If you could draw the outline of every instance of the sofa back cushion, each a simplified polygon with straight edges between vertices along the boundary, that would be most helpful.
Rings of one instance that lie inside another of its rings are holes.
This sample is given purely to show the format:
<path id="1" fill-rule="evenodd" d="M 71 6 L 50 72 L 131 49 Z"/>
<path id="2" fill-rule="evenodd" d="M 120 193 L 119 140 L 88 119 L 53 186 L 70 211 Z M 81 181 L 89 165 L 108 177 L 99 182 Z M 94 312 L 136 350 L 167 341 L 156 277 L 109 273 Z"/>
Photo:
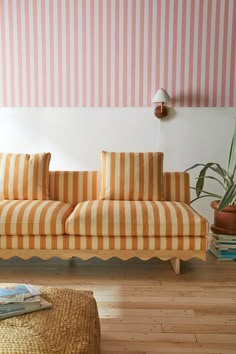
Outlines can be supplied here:
<path id="1" fill-rule="evenodd" d="M 134 153 L 118 152 L 111 152 L 103 151 L 101 155 L 102 160 L 101 177 L 101 192 L 100 199 L 111 200 L 162 200 L 162 189 L 163 167 L 163 153 L 159 152 Z"/>
<path id="2" fill-rule="evenodd" d="M 49 189 L 49 199 L 62 201 L 68 203 L 75 205 L 82 201 L 99 199 L 101 191 L 101 175 L 99 171 L 49 171 L 50 178 Z M 163 201 L 177 201 L 189 204 L 190 202 L 189 173 L 185 172 L 163 172 Z"/>
<path id="3" fill-rule="evenodd" d="M 43 200 L 48 199 L 49 189 L 49 166 L 51 155 L 50 153 L 24 154 L 0 153 L 0 199 L 12 200 L 16 199 L 21 200 L 29 199 L 30 200 Z"/>

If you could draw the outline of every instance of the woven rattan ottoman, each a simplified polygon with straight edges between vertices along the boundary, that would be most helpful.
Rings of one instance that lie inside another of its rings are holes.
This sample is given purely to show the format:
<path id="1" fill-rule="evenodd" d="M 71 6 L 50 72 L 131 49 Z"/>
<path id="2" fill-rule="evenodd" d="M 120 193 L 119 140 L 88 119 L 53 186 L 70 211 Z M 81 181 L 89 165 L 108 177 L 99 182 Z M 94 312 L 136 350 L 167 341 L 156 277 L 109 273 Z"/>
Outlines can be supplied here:
<path id="1" fill-rule="evenodd" d="M 82 291 L 78 290 L 41 287 L 42 296 L 53 305 L 52 309 L 43 310 L 3 320 L 0 321 L 0 353 L 17 354 L 52 354 L 56 353 L 65 354 L 100 354 L 100 326 L 96 302 L 91 291 Z"/>

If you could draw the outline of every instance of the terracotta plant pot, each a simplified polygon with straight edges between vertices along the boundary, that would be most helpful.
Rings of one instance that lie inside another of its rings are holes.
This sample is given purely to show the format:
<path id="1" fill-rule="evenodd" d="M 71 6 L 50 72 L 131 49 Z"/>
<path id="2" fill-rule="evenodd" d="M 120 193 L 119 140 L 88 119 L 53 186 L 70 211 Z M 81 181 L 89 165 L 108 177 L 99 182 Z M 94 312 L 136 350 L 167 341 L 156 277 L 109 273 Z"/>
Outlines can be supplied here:
<path id="1" fill-rule="evenodd" d="M 211 206 L 214 210 L 214 223 L 211 227 L 211 229 L 214 233 L 228 235 L 236 235 L 236 205 L 233 205 L 225 207 L 221 212 L 217 211 L 219 201 L 212 201 Z"/>

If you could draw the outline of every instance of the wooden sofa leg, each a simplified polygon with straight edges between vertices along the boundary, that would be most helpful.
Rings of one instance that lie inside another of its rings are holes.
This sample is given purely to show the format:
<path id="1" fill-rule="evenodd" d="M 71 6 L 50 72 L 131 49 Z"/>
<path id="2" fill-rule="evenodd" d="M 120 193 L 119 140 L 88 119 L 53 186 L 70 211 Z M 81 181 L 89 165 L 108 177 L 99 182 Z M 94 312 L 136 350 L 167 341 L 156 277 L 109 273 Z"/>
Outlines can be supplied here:
<path id="1" fill-rule="evenodd" d="M 173 268 L 176 274 L 180 274 L 180 259 L 178 258 L 171 258 L 170 261 Z"/>

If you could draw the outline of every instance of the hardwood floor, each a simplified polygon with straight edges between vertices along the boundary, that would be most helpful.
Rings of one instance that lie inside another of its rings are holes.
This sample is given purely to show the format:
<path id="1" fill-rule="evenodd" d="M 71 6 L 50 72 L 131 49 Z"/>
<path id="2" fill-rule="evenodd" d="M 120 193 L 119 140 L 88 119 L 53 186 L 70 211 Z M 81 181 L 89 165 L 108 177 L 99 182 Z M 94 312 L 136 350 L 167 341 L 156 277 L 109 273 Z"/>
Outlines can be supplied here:
<path id="1" fill-rule="evenodd" d="M 181 275 L 174 274 L 170 263 L 154 259 L 145 262 L 137 259 L 122 261 L 115 259 L 104 261 L 94 259 L 87 261 L 82 261 L 76 258 L 71 260 L 65 261 L 54 258 L 45 262 L 37 258 L 26 261 L 15 258 L 5 261 L 0 258 L 0 282 L 24 282 L 42 285 L 83 289 L 93 289 L 98 305 L 102 333 L 101 354 L 132 354 L 179 353 L 236 354 L 236 262 L 227 261 L 225 262 L 217 261 L 209 254 L 206 262 L 195 259 L 182 263 Z"/>

